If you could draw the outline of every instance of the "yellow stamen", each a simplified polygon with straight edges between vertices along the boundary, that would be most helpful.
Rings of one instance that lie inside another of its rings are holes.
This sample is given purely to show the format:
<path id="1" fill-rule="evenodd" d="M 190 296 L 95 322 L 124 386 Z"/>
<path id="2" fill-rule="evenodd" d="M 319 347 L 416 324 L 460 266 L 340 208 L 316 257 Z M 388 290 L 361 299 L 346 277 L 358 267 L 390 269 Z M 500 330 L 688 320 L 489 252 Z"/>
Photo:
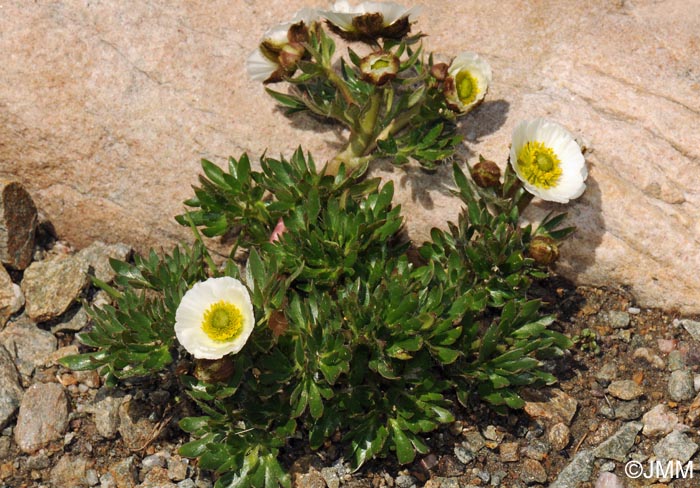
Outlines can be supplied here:
<path id="1" fill-rule="evenodd" d="M 530 141 L 524 145 L 518 153 L 517 162 L 518 167 L 524 179 L 534 186 L 541 188 L 546 189 L 556 186 L 562 174 L 561 163 L 559 159 L 552 149 L 537 141 Z"/>
<path id="2" fill-rule="evenodd" d="M 243 329 L 243 316 L 239 308 L 228 302 L 222 300 L 211 305 L 204 315 L 202 325 L 203 332 L 211 339 L 218 342 L 227 342 L 233 340 L 240 335 Z"/>
<path id="3" fill-rule="evenodd" d="M 468 105 L 475 100 L 479 92 L 477 80 L 473 77 L 469 71 L 465 69 L 460 71 L 456 76 L 455 83 L 459 100 L 465 105 Z"/>

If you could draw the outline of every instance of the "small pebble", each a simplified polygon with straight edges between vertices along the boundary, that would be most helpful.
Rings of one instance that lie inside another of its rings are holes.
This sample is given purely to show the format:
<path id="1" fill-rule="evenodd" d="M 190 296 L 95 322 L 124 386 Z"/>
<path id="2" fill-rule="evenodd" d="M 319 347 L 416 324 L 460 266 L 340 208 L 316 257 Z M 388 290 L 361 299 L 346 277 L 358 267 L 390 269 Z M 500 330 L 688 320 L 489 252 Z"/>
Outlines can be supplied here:
<path id="1" fill-rule="evenodd" d="M 628 311 L 629 314 L 636 315 L 641 313 L 641 309 L 637 307 L 629 307 L 627 311 Z"/>
<path id="2" fill-rule="evenodd" d="M 658 339 L 657 342 L 660 352 L 665 353 L 663 354 L 668 354 L 672 351 L 677 347 L 677 341 L 672 339 Z"/>
<path id="3" fill-rule="evenodd" d="M 623 400 L 630 400 L 638 398 L 644 394 L 644 389 L 632 380 L 619 380 L 617 381 L 613 381 L 608 387 L 608 392 L 614 397 Z"/>
<path id="4" fill-rule="evenodd" d="M 694 376 L 689 370 L 677 370 L 672 372 L 668 382 L 668 391 L 671 399 L 678 402 L 682 401 L 689 400 L 695 395 L 694 382 Z"/>
<path id="5" fill-rule="evenodd" d="M 672 431 L 673 429 L 679 421 L 678 416 L 674 413 L 669 411 L 667 406 L 664 404 L 658 404 L 641 417 L 644 425 L 642 432 L 645 436 L 650 437 L 661 435 L 665 435 Z"/>
<path id="6" fill-rule="evenodd" d="M 611 381 L 615 379 L 618 369 L 616 365 L 612 362 L 608 362 L 603 365 L 595 374 L 595 379 L 603 386 L 609 385 Z"/>
<path id="7" fill-rule="evenodd" d="M 645 347 L 636 348 L 633 354 L 633 358 L 638 359 L 643 359 L 647 363 L 657 369 L 664 370 L 666 365 L 663 359 L 659 356 L 655 354 L 649 349 Z"/>
<path id="8" fill-rule="evenodd" d="M 97 471 L 93 469 L 89 469 L 86 473 L 86 482 L 87 482 L 89 486 L 94 486 L 98 484 L 99 483 L 99 479 Z"/>
<path id="9" fill-rule="evenodd" d="M 668 369 L 671 371 L 675 371 L 685 368 L 685 362 L 682 353 L 678 350 L 674 350 L 669 353 L 668 360 Z"/>
<path id="10" fill-rule="evenodd" d="M 499 449 L 500 459 L 503 462 L 517 462 L 519 459 L 519 444 L 516 442 L 506 442 L 499 445 Z"/>
<path id="11" fill-rule="evenodd" d="M 188 478 L 177 483 L 177 487 L 180 488 L 194 488 L 196 487 L 195 482 L 191 479 Z"/>
<path id="12" fill-rule="evenodd" d="M 468 464 L 473 461 L 475 457 L 473 452 L 462 446 L 455 446 L 454 451 L 455 457 L 463 464 Z"/>
<path id="13" fill-rule="evenodd" d="M 530 459 L 525 459 L 522 465 L 520 479 L 527 484 L 540 483 L 545 483 L 547 480 L 547 474 L 542 464 L 537 461 Z"/>
<path id="14" fill-rule="evenodd" d="M 556 451 L 560 451 L 566 448 L 570 441 L 570 431 L 568 427 L 563 423 L 557 423 L 550 429 L 548 435 L 548 439 L 552 447 Z"/>

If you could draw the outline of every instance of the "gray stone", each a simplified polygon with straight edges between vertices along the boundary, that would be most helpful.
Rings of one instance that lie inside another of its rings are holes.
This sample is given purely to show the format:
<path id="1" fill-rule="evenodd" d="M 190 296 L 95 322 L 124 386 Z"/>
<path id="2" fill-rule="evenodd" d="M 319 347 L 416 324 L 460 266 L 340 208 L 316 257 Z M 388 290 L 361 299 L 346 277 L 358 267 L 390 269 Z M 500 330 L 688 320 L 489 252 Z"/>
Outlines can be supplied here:
<path id="1" fill-rule="evenodd" d="M 548 434 L 548 439 L 552 447 L 556 451 L 561 451 L 567 446 L 570 441 L 570 431 L 567 425 L 563 423 L 557 423 L 550 428 Z"/>
<path id="2" fill-rule="evenodd" d="M 505 442 L 499 445 L 499 458 L 501 462 L 517 462 L 519 459 L 519 444 L 516 442 Z"/>
<path id="3" fill-rule="evenodd" d="M 650 410 L 641 418 L 644 425 L 642 432 L 646 437 L 653 437 L 670 433 L 679 422 L 678 416 L 674 413 L 669 411 L 666 404 L 658 404 Z"/>
<path id="4" fill-rule="evenodd" d="M 3 327 L 13 313 L 13 308 L 15 308 L 15 292 L 13 287 L 14 283 L 12 282 L 11 278 L 3 266 L 0 265 L 0 330 Z"/>
<path id="5" fill-rule="evenodd" d="M 618 380 L 610 383 L 607 390 L 613 397 L 623 400 L 632 400 L 638 398 L 644 394 L 643 388 L 632 380 Z"/>
<path id="6" fill-rule="evenodd" d="M 50 332 L 40 329 L 32 322 L 23 316 L 16 321 L 9 323 L 7 327 L 0 332 L 0 345 L 4 346 L 13 358 L 20 374 L 27 380 L 31 376 L 35 368 L 44 364 L 46 358 L 57 350 L 57 340 Z"/>
<path id="7" fill-rule="evenodd" d="M 79 332 L 88 324 L 89 318 L 87 313 L 83 306 L 79 306 L 71 317 L 52 326 L 50 331 L 53 333 L 64 331 Z"/>
<path id="8" fill-rule="evenodd" d="M 638 419 L 644 414 L 644 405 L 638 400 L 632 400 L 630 401 L 619 401 L 615 402 L 614 410 L 610 418 L 628 421 Z"/>
<path id="9" fill-rule="evenodd" d="M 54 319 L 63 314 L 78 297 L 89 281 L 88 274 L 88 264 L 74 256 L 61 255 L 42 261 L 33 262 L 26 270 L 21 285 L 26 301 L 25 309 L 28 316 L 38 322 Z"/>
<path id="10" fill-rule="evenodd" d="M 689 400 L 693 398 L 695 394 L 693 374 L 688 370 L 683 369 L 674 371 L 671 373 L 668 384 L 668 391 L 672 400 L 679 402 Z"/>
<path id="11" fill-rule="evenodd" d="M 179 481 L 184 480 L 187 476 L 187 471 L 189 463 L 187 459 L 184 459 L 177 455 L 174 455 L 167 460 L 168 470 L 168 475 L 171 480 L 175 481 Z"/>
<path id="12" fill-rule="evenodd" d="M 595 374 L 595 378 L 601 385 L 606 386 L 610 384 L 610 382 L 616 378 L 618 369 L 616 364 L 610 362 L 606 362 Z"/>
<path id="13" fill-rule="evenodd" d="M 161 467 L 155 467 L 147 473 L 143 481 L 137 488 L 178 488 L 178 485 L 169 480 L 167 470 Z"/>
<path id="14" fill-rule="evenodd" d="M 62 386 L 55 383 L 36 383 L 27 390 L 22 399 L 17 420 L 17 424 L 14 433 L 15 442 L 21 450 L 27 453 L 33 453 L 53 440 L 61 439 L 68 425 L 68 399 Z"/>
<path id="15" fill-rule="evenodd" d="M 91 268 L 93 276 L 102 281 L 108 283 L 112 281 L 116 274 L 109 263 L 110 258 L 122 261 L 126 261 L 132 253 L 131 247 L 121 243 L 108 245 L 100 241 L 95 241 L 87 247 L 79 251 L 76 255 L 77 258 L 85 262 Z"/>
<path id="16" fill-rule="evenodd" d="M 464 447 L 465 447 L 474 453 L 478 453 L 485 445 L 485 440 L 478 431 L 467 431 L 463 433 L 464 441 Z"/>
<path id="17" fill-rule="evenodd" d="M 135 487 L 137 480 L 137 469 L 134 462 L 134 455 L 110 465 L 108 472 L 112 477 L 112 479 L 116 487 L 121 488 L 131 488 Z M 102 482 L 104 485 L 104 475 Z"/>
<path id="18" fill-rule="evenodd" d="M 525 447 L 524 451 L 524 455 L 530 459 L 534 459 L 538 461 L 542 461 L 546 459 L 551 449 L 550 445 L 544 442 L 537 439 L 533 439 L 528 441 Z"/>
<path id="19" fill-rule="evenodd" d="M 454 454 L 458 461 L 463 464 L 468 464 L 473 461 L 475 457 L 474 453 L 470 450 L 462 446 L 454 446 Z"/>
<path id="20" fill-rule="evenodd" d="M 547 474 L 541 463 L 535 460 L 529 458 L 524 460 L 521 467 L 520 478 L 523 481 L 528 484 L 539 483 L 545 483 L 547 480 Z"/>
<path id="21" fill-rule="evenodd" d="M 619 477 L 612 473 L 608 472 L 602 472 L 599 476 L 595 484 L 595 488 L 625 488 L 625 484 Z"/>
<path id="22" fill-rule="evenodd" d="M 159 467 L 163 468 L 167 465 L 167 461 L 165 457 L 161 452 L 156 454 L 150 455 L 142 459 L 141 464 L 142 468 L 141 472 L 147 472 L 155 467 Z"/>
<path id="23" fill-rule="evenodd" d="M 700 321 L 698 321 L 687 319 L 683 319 L 678 322 L 686 329 L 686 330 L 692 337 L 695 341 L 700 341 Z"/>
<path id="24" fill-rule="evenodd" d="M 664 361 L 661 357 L 654 353 L 649 349 L 645 347 L 640 347 L 634 350 L 633 357 L 635 359 L 643 359 L 647 363 L 657 369 L 661 370 L 665 369 L 666 365 Z"/>
<path id="25" fill-rule="evenodd" d="M 14 363 L 11 357 L 2 345 L 0 345 L 0 429 L 4 428 L 7 423 L 12 417 L 19 407 L 24 392 L 20 385 L 20 379 Z"/>
<path id="26" fill-rule="evenodd" d="M 93 469 L 89 469 L 86 473 L 86 480 L 89 486 L 94 486 L 98 484 L 99 482 L 99 477 L 97 472 Z"/>
<path id="27" fill-rule="evenodd" d="M 113 438 L 118 431 L 120 424 L 119 408 L 125 400 L 125 397 L 115 395 L 111 389 L 107 388 L 101 388 L 98 392 L 93 403 L 85 407 L 85 411 L 94 415 L 94 420 L 97 432 L 103 437 L 109 439 Z"/>
<path id="28" fill-rule="evenodd" d="M 571 461 L 559 474 L 557 478 L 553 483 L 549 485 L 549 488 L 578 488 L 581 484 L 590 480 L 593 469 L 595 457 L 591 450 L 580 450 Z"/>
<path id="29" fill-rule="evenodd" d="M 68 487 L 75 488 L 91 486 L 88 481 L 87 471 L 93 463 L 82 457 L 75 457 L 67 454 L 62 456 L 56 465 L 52 469 L 50 475 L 51 484 L 56 487 Z"/>
<path id="30" fill-rule="evenodd" d="M 338 474 L 338 469 L 331 467 L 322 468 L 320 472 L 328 488 L 339 488 L 340 484 L 340 478 Z"/>
<path id="31" fill-rule="evenodd" d="M 195 482 L 191 479 L 188 478 L 177 483 L 177 488 L 194 488 L 196 487 Z M 330 485 L 329 488 L 331 488 Z"/>
<path id="32" fill-rule="evenodd" d="M 109 472 L 107 472 L 100 477 L 100 488 L 117 488 L 117 485 L 114 476 Z"/>
<path id="33" fill-rule="evenodd" d="M 626 459 L 627 454 L 634 444 L 637 433 L 642 429 L 643 425 L 641 422 L 630 422 L 625 424 L 611 437 L 598 446 L 593 451 L 595 457 L 599 458 L 610 459 L 622 462 Z"/>
<path id="34" fill-rule="evenodd" d="M 399 475 L 395 480 L 396 486 L 399 488 L 415 488 L 417 481 L 413 476 L 407 475 Z"/>
<path id="35" fill-rule="evenodd" d="M 547 392 L 548 398 L 543 401 L 526 401 L 524 408 L 525 412 L 532 418 L 549 420 L 555 423 L 562 422 L 567 425 L 570 425 L 576 412 L 578 405 L 577 400 L 559 389 L 552 389 Z"/>
<path id="36" fill-rule="evenodd" d="M 26 459 L 26 467 L 31 470 L 40 470 L 49 467 L 51 463 L 49 457 L 44 452 L 40 451 L 40 452 L 34 455 L 30 456 Z"/>
<path id="37" fill-rule="evenodd" d="M 607 311 L 604 315 L 603 319 L 609 326 L 615 329 L 620 329 L 628 327 L 630 323 L 630 317 L 628 312 L 618 311 Z"/>
<path id="38" fill-rule="evenodd" d="M 156 428 L 156 422 L 148 418 L 152 411 L 149 405 L 143 402 L 132 399 L 125 399 L 118 408 L 119 420 L 119 425 L 118 430 L 127 446 L 132 449 L 138 449 L 145 445 L 150 440 Z"/>
<path id="39" fill-rule="evenodd" d="M 685 360 L 680 350 L 674 350 L 669 353 L 668 358 L 668 369 L 671 371 L 676 371 L 685 368 Z"/>
<path id="40" fill-rule="evenodd" d="M 0 436 L 0 461 L 8 458 L 11 453 L 11 438 L 3 435 L 4 436 Z"/>
<path id="41" fill-rule="evenodd" d="M 654 446 L 653 451 L 660 460 L 667 461 L 677 460 L 684 464 L 689 461 L 698 449 L 698 445 L 689 438 L 686 434 L 674 430 Z"/>
<path id="42" fill-rule="evenodd" d="M 22 270 L 29 266 L 34 251 L 35 235 L 37 220 L 37 209 L 31 197 L 25 188 L 17 181 L 0 180 L 0 262 L 15 269 Z"/>

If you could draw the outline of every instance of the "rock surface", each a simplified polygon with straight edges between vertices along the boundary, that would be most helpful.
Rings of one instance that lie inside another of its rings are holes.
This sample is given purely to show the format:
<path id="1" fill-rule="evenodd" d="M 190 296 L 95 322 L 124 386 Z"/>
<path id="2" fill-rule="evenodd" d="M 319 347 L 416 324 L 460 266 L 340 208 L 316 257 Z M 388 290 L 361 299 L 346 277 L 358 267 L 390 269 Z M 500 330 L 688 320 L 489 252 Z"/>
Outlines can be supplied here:
<path id="1" fill-rule="evenodd" d="M 74 256 L 59 256 L 45 260 L 32 263 L 25 272 L 21 286 L 26 298 L 26 312 L 29 317 L 38 322 L 49 320 L 57 317 L 64 313 L 77 298 L 88 282 L 88 273 L 89 266 L 86 262 Z"/>
<path id="2" fill-rule="evenodd" d="M 9 275 L 3 266 L 0 265 L 0 330 L 3 327 L 13 312 L 15 298 L 15 294 L 13 286 L 14 285 Z"/>
<path id="3" fill-rule="evenodd" d="M 259 84 L 247 79 L 244 62 L 266 29 L 286 20 L 296 9 L 306 6 L 328 6 L 328 2 L 297 0 L 286 2 L 195 2 L 155 0 L 137 4 L 118 2 L 28 2 L 11 0 L 4 2 L 0 25 L 0 142 L 0 172 L 23 182 L 63 237 L 81 248 L 96 239 L 127 242 L 143 252 L 150 246 L 168 246 L 191 234 L 173 221 L 196 180 L 201 156 L 223 165 L 227 157 L 247 150 L 255 160 L 262 153 L 290 155 L 300 143 L 321 162 L 330 157 L 337 141 L 334 131 L 307 117 L 297 117 L 292 125 L 282 118 Z M 461 153 L 472 164 L 479 154 L 504 163 L 513 127 L 524 118 L 543 116 L 554 118 L 587 140 L 590 175 L 587 192 L 570 206 L 539 203 L 530 215 L 533 219 L 550 210 L 567 210 L 578 231 L 563 249 L 558 271 L 579 282 L 629 284 L 641 304 L 700 312 L 700 253 L 700 145 L 700 58 L 696 54 L 700 24 L 699 0 L 590 1 L 565 0 L 552 4 L 526 0 L 495 2 L 426 0 L 416 28 L 430 34 L 424 41 L 427 50 L 453 55 L 465 49 L 479 51 L 493 66 L 494 80 L 485 104 L 464 119 L 460 130 L 466 141 Z M 409 216 L 408 229 L 418 241 L 425 238 L 434 223 L 457 218 L 458 204 L 442 187 L 451 182 L 447 166 L 431 177 L 414 170 L 378 172 L 399 182 L 397 196 Z"/>
<path id="4" fill-rule="evenodd" d="M 19 376 L 11 357 L 4 347 L 0 346 L 0 429 L 4 428 L 6 424 L 18 408 L 23 394 L 23 390 L 20 385 Z"/>
<path id="5" fill-rule="evenodd" d="M 17 424 L 14 430 L 14 439 L 21 450 L 27 453 L 33 453 L 51 441 L 60 438 L 66 430 L 68 423 L 68 398 L 62 386 L 55 383 L 35 383 L 24 394 L 18 415 Z"/>
<path id="6" fill-rule="evenodd" d="M 25 188 L 18 181 L 8 181 L 0 180 L 0 262 L 15 269 L 23 270 L 30 264 L 34 250 L 35 235 L 37 220 L 37 209 L 31 197 Z M 4 159 L 0 148 L 0 162 Z"/>
<path id="7" fill-rule="evenodd" d="M 0 345 L 4 346 L 13 358 L 18 370 L 24 378 L 29 378 L 36 367 L 42 365 L 45 361 L 57 348 L 57 339 L 49 332 L 41 329 L 22 315 L 18 320 L 11 322 L 0 334 Z"/>

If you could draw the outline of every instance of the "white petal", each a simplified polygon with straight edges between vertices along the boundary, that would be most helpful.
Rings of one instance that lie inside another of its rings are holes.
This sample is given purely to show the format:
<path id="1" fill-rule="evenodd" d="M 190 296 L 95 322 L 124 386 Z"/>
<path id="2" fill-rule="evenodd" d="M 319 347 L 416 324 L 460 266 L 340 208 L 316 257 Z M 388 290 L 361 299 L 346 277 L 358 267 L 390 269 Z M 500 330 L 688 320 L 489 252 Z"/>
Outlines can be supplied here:
<path id="1" fill-rule="evenodd" d="M 261 51 L 258 49 L 249 56 L 246 65 L 250 78 L 256 81 L 264 81 L 270 77 L 278 68 L 279 66 L 263 55 Z"/>

